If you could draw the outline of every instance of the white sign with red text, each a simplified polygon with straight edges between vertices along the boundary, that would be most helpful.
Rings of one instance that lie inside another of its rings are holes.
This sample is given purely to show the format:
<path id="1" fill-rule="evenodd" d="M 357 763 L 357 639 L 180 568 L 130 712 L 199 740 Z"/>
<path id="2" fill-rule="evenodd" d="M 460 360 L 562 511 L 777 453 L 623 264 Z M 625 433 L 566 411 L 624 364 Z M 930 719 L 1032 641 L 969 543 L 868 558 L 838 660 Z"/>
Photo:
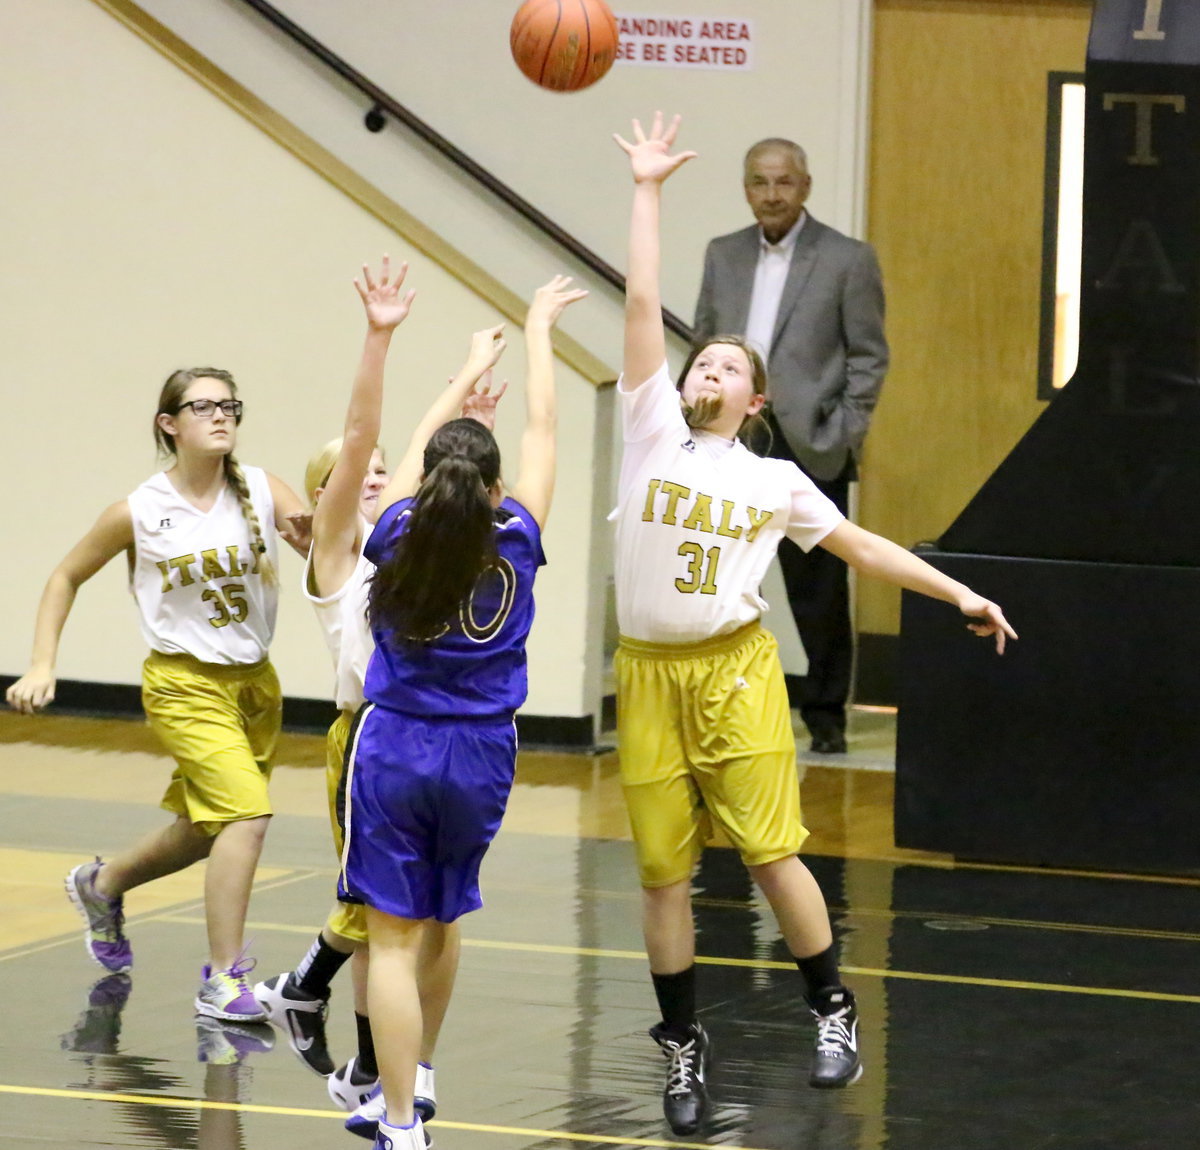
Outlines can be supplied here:
<path id="1" fill-rule="evenodd" d="M 754 59 L 753 21 L 741 19 L 615 13 L 620 37 L 616 63 L 641 66 L 747 71 L 753 69 Z"/>

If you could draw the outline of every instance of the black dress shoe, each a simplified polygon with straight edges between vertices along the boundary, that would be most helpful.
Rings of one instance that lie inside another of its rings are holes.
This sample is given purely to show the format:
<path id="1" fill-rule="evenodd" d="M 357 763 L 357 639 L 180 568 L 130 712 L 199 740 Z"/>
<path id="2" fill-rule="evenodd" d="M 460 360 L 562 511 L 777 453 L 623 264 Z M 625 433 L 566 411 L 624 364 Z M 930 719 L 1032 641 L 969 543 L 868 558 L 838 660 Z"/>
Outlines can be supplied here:
<path id="1" fill-rule="evenodd" d="M 826 754 L 847 754 L 847 743 L 844 734 L 836 732 L 813 737 L 810 749 L 811 753 Z"/>

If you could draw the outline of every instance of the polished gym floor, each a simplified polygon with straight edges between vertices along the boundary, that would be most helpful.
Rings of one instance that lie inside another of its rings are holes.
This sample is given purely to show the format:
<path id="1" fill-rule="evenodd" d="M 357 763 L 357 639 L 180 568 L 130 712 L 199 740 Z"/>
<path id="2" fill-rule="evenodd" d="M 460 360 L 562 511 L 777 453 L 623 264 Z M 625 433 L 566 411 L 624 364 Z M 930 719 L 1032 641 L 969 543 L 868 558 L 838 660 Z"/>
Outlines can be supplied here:
<path id="1" fill-rule="evenodd" d="M 804 1085 L 812 1037 L 796 973 L 734 853 L 718 846 L 708 852 L 696 884 L 703 1019 L 715 1046 L 712 1120 L 693 1142 L 673 1138 L 660 1119 L 663 1058 L 645 1033 L 656 1017 L 640 939 L 638 897 L 613 756 L 522 755 L 508 819 L 483 871 L 486 908 L 464 920 L 463 968 L 437 1057 L 439 1114 L 430 1128 L 438 1150 L 705 1145 L 781 1150 L 1180 1150 L 1200 1148 L 1200 879 L 1070 873 L 967 864 L 893 847 L 891 832 L 891 715 L 855 712 L 849 754 L 836 760 L 801 759 L 810 866 L 827 894 L 848 980 L 859 996 L 866 1074 L 849 1090 L 821 1094 Z M 156 802 L 169 769 L 145 727 L 133 721 L 0 715 L 0 1148 L 135 1147 L 150 1150 L 307 1150 L 368 1145 L 345 1132 L 320 1080 L 300 1066 L 283 1039 L 240 1052 L 219 1034 L 199 1034 L 190 1008 L 204 951 L 200 868 L 140 888 L 126 899 L 135 972 L 106 978 L 84 953 L 79 920 L 62 892 L 62 875 L 79 860 L 113 852 L 163 821 Z M 273 784 L 277 813 L 258 876 L 248 930 L 261 977 L 292 967 L 323 920 L 334 880 L 317 736 L 287 736 Z M 348 984 L 335 993 L 329 1029 L 336 1059 L 354 1052 Z"/>

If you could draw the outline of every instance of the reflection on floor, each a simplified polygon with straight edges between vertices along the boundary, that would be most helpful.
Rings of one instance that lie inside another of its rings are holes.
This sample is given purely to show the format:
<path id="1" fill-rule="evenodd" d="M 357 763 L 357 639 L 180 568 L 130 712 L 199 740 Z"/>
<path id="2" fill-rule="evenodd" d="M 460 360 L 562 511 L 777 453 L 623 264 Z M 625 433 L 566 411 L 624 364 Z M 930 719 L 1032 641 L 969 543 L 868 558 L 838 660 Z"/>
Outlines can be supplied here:
<path id="1" fill-rule="evenodd" d="M 845 765 L 803 757 L 808 860 L 830 902 L 848 976 L 862 1005 L 866 1075 L 847 1092 L 817 1093 L 803 1085 L 812 1035 L 794 969 L 733 851 L 710 849 L 697 879 L 701 996 L 716 1052 L 713 1117 L 695 1143 L 777 1150 L 1190 1150 L 1200 1145 L 1193 1036 L 1200 1021 L 1200 882 L 971 866 L 895 848 L 890 835 L 891 775 L 877 764 L 854 765 L 856 754 L 887 760 L 887 717 L 858 718 Z M 161 822 L 156 803 L 168 768 L 142 725 L 118 721 L 0 717 L 0 965 L 6 1010 L 0 1037 L 0 1143 L 5 1149 L 135 1147 L 151 1150 L 296 1150 L 363 1145 L 344 1132 L 323 1088 L 269 1032 L 235 1033 L 196 1024 L 190 1008 L 204 948 L 199 870 L 148 885 L 127 900 L 136 965 L 133 975 L 101 977 L 83 954 L 77 920 L 60 889 L 64 870 L 92 852 L 108 853 Z M 614 758 L 525 754 L 508 821 L 484 871 L 486 908 L 466 920 L 462 972 L 439 1052 L 439 1117 L 430 1128 L 440 1150 L 512 1150 L 536 1146 L 689 1145 L 671 1137 L 660 1119 L 662 1059 L 644 1032 L 655 1016 L 638 926 L 639 905 Z M 324 917 L 334 872 L 323 805 L 319 739 L 290 737 L 273 785 L 277 812 L 252 903 L 250 932 L 261 975 L 292 967 Z M 335 1057 L 351 1053 L 354 1032 L 347 987 L 335 996 L 330 1025 Z"/>

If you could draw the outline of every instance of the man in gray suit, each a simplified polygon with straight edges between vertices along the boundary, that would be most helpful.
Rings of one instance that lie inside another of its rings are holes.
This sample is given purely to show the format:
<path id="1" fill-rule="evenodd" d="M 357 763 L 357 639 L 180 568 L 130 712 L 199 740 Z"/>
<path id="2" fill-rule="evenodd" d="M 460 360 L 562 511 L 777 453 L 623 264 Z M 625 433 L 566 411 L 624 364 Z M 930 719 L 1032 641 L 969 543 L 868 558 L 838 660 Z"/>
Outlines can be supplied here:
<path id="1" fill-rule="evenodd" d="M 744 159 L 744 190 L 757 224 L 709 242 L 694 325 L 697 343 L 721 333 L 745 335 L 763 354 L 769 373 L 771 456 L 795 461 L 845 514 L 850 482 L 857 478 L 856 463 L 887 367 L 888 351 L 883 329 L 884 298 L 879 264 L 871 247 L 816 221 L 804 209 L 812 185 L 804 151 L 790 140 L 771 138 L 755 143 Z M 813 752 L 845 753 L 845 705 L 849 693 L 853 646 L 846 564 L 818 546 L 807 554 L 786 538 L 778 551 L 789 602 L 810 666 L 800 688 L 800 713 L 812 737 Z"/>

